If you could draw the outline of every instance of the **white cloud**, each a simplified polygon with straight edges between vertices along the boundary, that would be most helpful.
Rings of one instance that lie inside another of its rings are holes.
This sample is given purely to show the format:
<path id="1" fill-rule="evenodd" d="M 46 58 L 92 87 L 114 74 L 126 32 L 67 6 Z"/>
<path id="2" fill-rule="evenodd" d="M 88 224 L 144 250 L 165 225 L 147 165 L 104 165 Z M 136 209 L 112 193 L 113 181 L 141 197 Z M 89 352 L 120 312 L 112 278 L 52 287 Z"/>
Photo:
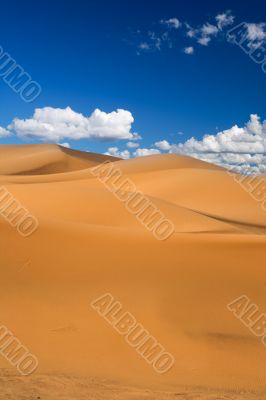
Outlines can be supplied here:
<path id="1" fill-rule="evenodd" d="M 246 45 L 248 52 L 251 50 L 256 49 L 265 44 L 266 38 L 266 23 L 241 23 L 228 31 L 227 36 L 228 40 L 236 43 L 241 44 L 242 48 Z"/>
<path id="2" fill-rule="evenodd" d="M 219 33 L 219 31 L 222 31 L 224 27 L 231 25 L 234 21 L 234 17 L 229 10 L 224 12 L 219 14 L 215 17 L 216 23 L 215 25 L 208 22 L 204 23 L 201 27 L 195 28 L 191 26 L 187 23 L 185 24 L 186 30 L 186 36 L 196 39 L 199 44 L 207 47 L 212 38 L 216 37 Z"/>
<path id="3" fill-rule="evenodd" d="M 199 44 L 203 45 L 204 46 L 208 46 L 209 43 L 211 39 L 209 38 L 211 37 L 202 37 L 197 40 Z"/>
<path id="4" fill-rule="evenodd" d="M 139 49 L 144 50 L 149 50 L 150 48 L 149 44 L 146 42 L 142 42 L 141 44 L 140 42 Z"/>
<path id="5" fill-rule="evenodd" d="M 191 152 L 195 152 L 208 153 L 206 152 L 219 153 L 225 152 L 234 153 L 246 153 L 253 154 L 266 152 L 266 121 L 260 124 L 260 118 L 255 114 L 250 115 L 250 121 L 243 127 L 239 127 L 235 124 L 232 128 L 220 132 L 215 135 L 204 135 L 203 140 L 197 140 L 193 137 L 184 143 L 177 145 L 176 149 L 187 153 Z"/>
<path id="6" fill-rule="evenodd" d="M 168 31 L 161 33 L 162 32 L 157 33 L 153 31 L 148 31 L 148 32 L 144 40 L 138 45 L 137 54 L 138 55 L 142 54 L 140 53 L 149 51 L 150 52 L 159 51 L 164 47 L 172 48 L 173 44 L 170 36 Z"/>
<path id="7" fill-rule="evenodd" d="M 10 130 L 8 130 L 2 127 L 0 127 L 0 138 L 4 138 L 10 136 L 11 134 Z"/>
<path id="8" fill-rule="evenodd" d="M 183 143 L 175 144 L 171 145 L 171 153 L 186 154 L 210 162 L 229 167 L 233 165 L 238 165 L 239 170 L 244 167 L 238 164 L 245 164 L 245 168 L 248 167 L 251 172 L 266 172 L 266 120 L 261 123 L 258 115 L 252 114 L 249 121 L 242 127 L 235 125 L 228 129 L 213 135 L 204 135 L 202 140 L 198 140 L 193 137 Z"/>
<path id="9" fill-rule="evenodd" d="M 192 157 L 197 158 L 210 163 L 218 165 L 231 170 L 245 174 L 255 174 L 266 173 L 266 156 L 261 154 L 254 154 L 254 155 L 242 153 L 241 154 L 233 153 L 189 153 L 188 155 Z"/>
<path id="10" fill-rule="evenodd" d="M 185 26 L 187 31 L 186 32 L 186 36 L 190 37 L 192 39 L 196 39 L 198 43 L 202 45 L 207 46 L 213 37 L 217 36 L 219 32 L 219 28 L 215 25 L 211 24 L 208 22 L 202 25 L 202 26 L 198 28 L 194 28 L 190 26 L 190 25 L 186 23 Z"/>
<path id="11" fill-rule="evenodd" d="M 218 32 L 218 28 L 212 24 L 206 23 L 198 30 L 200 37 L 198 37 L 198 43 L 202 45 L 207 46 L 208 45 L 210 41 L 212 36 L 216 36 Z"/>
<path id="12" fill-rule="evenodd" d="M 129 148 L 135 148 L 139 147 L 139 143 L 135 142 L 127 142 L 126 146 Z"/>
<path id="13" fill-rule="evenodd" d="M 167 140 L 164 140 L 160 141 L 156 142 L 155 141 L 154 146 L 160 149 L 161 150 L 166 151 L 171 149 L 171 146 Z"/>
<path id="14" fill-rule="evenodd" d="M 177 18 L 161 19 L 160 23 L 166 25 L 166 32 L 162 33 L 161 34 L 159 28 L 148 32 L 146 39 L 141 42 L 138 46 L 138 50 L 137 54 L 140 54 L 140 50 L 149 50 L 153 51 L 158 50 L 162 50 L 163 46 L 168 45 L 169 48 L 172 48 L 176 42 L 176 39 L 173 35 L 173 30 L 177 29 L 184 33 L 188 38 L 193 39 L 199 44 L 207 47 L 211 40 L 218 36 L 222 37 L 224 28 L 233 24 L 235 17 L 232 15 L 230 9 L 213 16 L 213 24 L 207 21 L 200 26 L 194 27 L 186 22 L 181 23 L 181 21 Z M 249 28 L 251 34 L 256 35 L 260 35 L 259 27 L 253 26 L 257 24 L 252 24 Z M 187 54 L 193 54 L 194 50 L 192 46 L 187 45 L 183 50 Z"/>
<path id="15" fill-rule="evenodd" d="M 157 36 L 155 32 L 148 32 L 148 35 L 151 41 L 150 48 L 154 48 L 158 50 L 162 50 L 161 49 L 162 40 L 161 37 Z"/>
<path id="16" fill-rule="evenodd" d="M 196 29 L 192 28 L 188 23 L 185 23 L 185 26 L 187 30 L 186 32 L 186 36 L 187 36 L 191 38 L 193 38 L 196 34 L 197 33 Z"/>
<path id="17" fill-rule="evenodd" d="M 266 24 L 264 23 L 248 23 L 246 24 L 247 30 L 247 38 L 251 41 L 262 41 L 266 39 L 266 35 L 265 28 Z"/>
<path id="18" fill-rule="evenodd" d="M 225 27 L 230 25 L 233 24 L 234 20 L 234 16 L 232 14 L 231 16 L 231 11 L 227 11 L 217 15 L 215 18 L 217 22 L 218 28 L 220 30 L 221 30 Z"/>
<path id="19" fill-rule="evenodd" d="M 166 24 L 168 27 L 176 29 L 180 28 L 182 24 L 181 23 L 179 19 L 175 18 L 171 18 L 167 20 L 161 20 L 161 23 Z"/>
<path id="20" fill-rule="evenodd" d="M 185 47 L 184 50 L 183 50 L 185 54 L 192 55 L 194 52 L 194 47 L 192 46 L 188 46 L 190 47 Z"/>
<path id="21" fill-rule="evenodd" d="M 225 167 L 231 169 L 244 173 L 266 173 L 266 120 L 261 122 L 258 115 L 252 114 L 249 121 L 242 127 L 235 125 L 228 129 L 212 135 L 204 135 L 202 139 L 198 140 L 193 137 L 183 143 L 171 144 L 166 140 L 160 140 L 153 145 L 164 152 L 172 153 L 183 154 Z M 136 156 L 158 154 L 154 148 L 148 149 L 139 149 L 133 154 Z"/>
<path id="22" fill-rule="evenodd" d="M 116 157 L 125 159 L 129 159 L 130 157 L 130 152 L 127 150 L 121 151 L 117 148 L 119 147 L 109 147 L 107 152 L 105 152 L 106 155 L 110 155 Z"/>
<path id="23" fill-rule="evenodd" d="M 144 148 L 140 148 L 138 149 L 134 152 L 134 156 L 138 157 L 142 156 L 155 155 L 162 153 L 157 149 L 151 148 L 150 149 Z"/>
<path id="24" fill-rule="evenodd" d="M 28 119 L 21 119 L 15 118 L 8 128 L 16 133 L 18 137 L 35 139 L 58 142 L 66 138 L 74 140 L 83 139 L 94 139 L 103 140 L 124 139 L 135 140 L 140 138 L 138 134 L 130 132 L 134 121 L 132 114 L 128 111 L 121 109 L 108 113 L 97 109 L 88 117 L 74 111 L 69 107 L 64 109 L 48 107 L 36 109 L 32 118 Z"/>
<path id="25" fill-rule="evenodd" d="M 208 36 L 215 35 L 218 33 L 218 28 L 216 26 L 209 23 L 207 23 L 203 25 L 200 30 L 202 35 L 204 36 Z"/>
<path id="26" fill-rule="evenodd" d="M 65 147 L 66 148 L 70 148 L 70 144 L 67 142 L 62 142 L 64 143 L 59 143 L 59 145 Z"/>

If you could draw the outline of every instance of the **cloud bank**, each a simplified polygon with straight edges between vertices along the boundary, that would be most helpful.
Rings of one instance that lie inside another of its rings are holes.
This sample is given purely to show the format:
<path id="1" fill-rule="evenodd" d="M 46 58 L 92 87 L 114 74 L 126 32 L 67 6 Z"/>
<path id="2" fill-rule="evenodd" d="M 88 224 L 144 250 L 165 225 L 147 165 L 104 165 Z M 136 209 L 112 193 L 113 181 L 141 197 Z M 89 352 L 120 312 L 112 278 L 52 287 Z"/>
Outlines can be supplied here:
<path id="1" fill-rule="evenodd" d="M 234 125 L 230 128 L 214 134 L 206 134 L 200 139 L 192 137 L 183 142 L 171 143 L 164 138 L 154 143 L 149 147 L 140 147 L 138 140 L 142 138 L 136 133 L 132 132 L 132 126 L 134 119 L 131 112 L 121 109 L 109 113 L 96 109 L 89 117 L 74 111 L 69 107 L 64 109 L 48 107 L 35 109 L 32 118 L 26 119 L 15 118 L 7 128 L 0 127 L 0 138 L 6 138 L 13 134 L 22 140 L 29 139 L 59 143 L 69 148 L 69 143 L 63 139 L 77 140 L 82 139 L 94 139 L 100 141 L 115 140 L 119 141 L 128 140 L 125 144 L 126 148 L 122 149 L 117 146 L 109 147 L 106 153 L 117 157 L 127 159 L 131 157 L 136 157 L 168 153 L 185 154 L 209 162 L 229 168 L 233 167 L 238 171 L 246 173 L 266 173 L 266 120 L 262 121 L 257 114 L 251 114 L 248 122 L 242 127 Z"/>
<path id="2" fill-rule="evenodd" d="M 122 157 L 122 152 L 117 149 L 117 153 L 123 158 L 135 157 L 160 154 L 163 153 L 173 153 L 186 155 L 225 167 L 226 168 L 233 169 L 238 172 L 255 174 L 266 173 L 266 120 L 261 122 L 260 117 L 256 114 L 251 114 L 249 121 L 242 127 L 235 125 L 228 129 L 219 132 L 215 134 L 205 134 L 201 140 L 196 139 L 192 137 L 184 142 L 178 143 L 170 143 L 165 139 L 156 142 L 149 148 L 139 148 L 131 154 L 126 153 L 126 157 Z"/>

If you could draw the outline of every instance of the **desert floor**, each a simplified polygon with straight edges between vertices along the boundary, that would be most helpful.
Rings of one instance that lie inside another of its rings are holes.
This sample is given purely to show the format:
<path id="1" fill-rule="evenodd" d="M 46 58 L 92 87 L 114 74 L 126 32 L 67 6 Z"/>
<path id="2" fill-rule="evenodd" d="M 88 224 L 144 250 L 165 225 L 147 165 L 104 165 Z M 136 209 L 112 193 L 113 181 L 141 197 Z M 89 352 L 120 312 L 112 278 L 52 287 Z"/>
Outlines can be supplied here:
<path id="1" fill-rule="evenodd" d="M 21 236 L 8 220 L 0 216 L 0 323 L 8 328 L 38 359 L 38 369 L 29 376 L 21 376 L 0 353 L 0 399 L 29 400 L 38 398 L 47 400 L 62 399 L 188 399 L 193 400 L 266 399 L 266 346 L 229 310 L 226 305 L 243 294 L 258 306 L 260 314 L 266 313 L 266 214 L 261 205 L 226 170 L 191 158 L 173 155 L 163 155 L 124 160 L 88 153 L 82 153 L 54 145 L 26 145 L 22 146 L 0 146 L 0 185 L 10 192 L 39 222 L 38 229 L 27 237 Z M 159 374 L 134 350 L 114 328 L 91 307 L 91 302 L 108 292 L 175 358 L 175 363 L 167 373 Z M 104 184 L 91 173 L 91 169 L 108 158 L 173 224 L 176 231 L 166 240 L 158 240 L 125 207 Z"/>

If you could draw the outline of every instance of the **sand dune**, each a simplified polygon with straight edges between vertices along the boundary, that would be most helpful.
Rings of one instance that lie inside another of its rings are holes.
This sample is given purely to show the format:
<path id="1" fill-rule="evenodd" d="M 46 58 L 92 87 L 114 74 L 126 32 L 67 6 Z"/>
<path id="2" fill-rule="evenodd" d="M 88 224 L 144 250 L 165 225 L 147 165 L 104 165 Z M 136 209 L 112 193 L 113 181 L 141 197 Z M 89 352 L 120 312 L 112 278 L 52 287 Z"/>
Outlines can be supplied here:
<path id="1" fill-rule="evenodd" d="M 1 320 L 39 360 L 38 370 L 29 377 L 22 377 L 12 369 L 8 361 L 0 355 L 0 399 L 106 399 L 170 399 L 178 398 L 184 400 L 266 399 L 266 349 L 258 338 L 226 308 L 227 304 L 243 294 L 257 304 L 262 313 L 266 313 L 265 249 L 266 215 L 261 206 L 226 170 L 185 156 L 163 155 L 124 160 L 90 153 L 84 153 L 53 145 L 0 146 L 0 183 L 39 221 L 39 227 L 31 236 L 22 237 L 6 219 L 0 216 Z M 167 373 L 159 374 L 133 349 L 117 331 L 92 309 L 90 302 L 107 292 L 113 295 L 175 359 L 175 363 Z M 90 168 L 104 161 L 111 160 L 117 168 L 174 224 L 174 233 L 166 240 L 157 240 L 140 222 L 91 172 Z"/>
<path id="2" fill-rule="evenodd" d="M 48 145 L 4 145 L 0 146 L 0 175 L 38 175 L 53 174 L 74 171 L 91 167 L 108 159 L 118 161 L 118 158 L 98 154 L 82 152 L 77 151 L 63 147 L 64 146 L 46 144 Z"/>
<path id="3" fill-rule="evenodd" d="M 166 154 L 164 155 L 153 155 L 139 158 L 135 158 L 126 160 L 121 160 L 117 163 L 117 167 L 121 169 L 125 173 L 145 173 L 153 171 L 158 171 L 184 168 L 189 169 L 194 168 L 198 169 L 219 170 L 224 170 L 223 168 L 206 162 L 189 157 L 185 156 L 178 156 L 174 154 Z"/>

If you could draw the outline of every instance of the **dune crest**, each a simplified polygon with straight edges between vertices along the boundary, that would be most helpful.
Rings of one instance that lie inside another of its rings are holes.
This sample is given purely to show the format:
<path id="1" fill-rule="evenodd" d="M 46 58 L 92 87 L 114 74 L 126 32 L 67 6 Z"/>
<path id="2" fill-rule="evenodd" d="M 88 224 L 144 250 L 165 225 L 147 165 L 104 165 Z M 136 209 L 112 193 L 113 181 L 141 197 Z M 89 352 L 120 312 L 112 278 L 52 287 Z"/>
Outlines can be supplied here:
<path id="1" fill-rule="evenodd" d="M 0 145 L 0 175 L 41 175 L 52 174 L 75 171 L 92 167 L 106 160 L 116 161 L 120 159 L 113 157 L 100 154 L 83 152 L 66 148 L 60 145 L 50 144 L 36 145 L 33 144 L 29 145 Z"/>

